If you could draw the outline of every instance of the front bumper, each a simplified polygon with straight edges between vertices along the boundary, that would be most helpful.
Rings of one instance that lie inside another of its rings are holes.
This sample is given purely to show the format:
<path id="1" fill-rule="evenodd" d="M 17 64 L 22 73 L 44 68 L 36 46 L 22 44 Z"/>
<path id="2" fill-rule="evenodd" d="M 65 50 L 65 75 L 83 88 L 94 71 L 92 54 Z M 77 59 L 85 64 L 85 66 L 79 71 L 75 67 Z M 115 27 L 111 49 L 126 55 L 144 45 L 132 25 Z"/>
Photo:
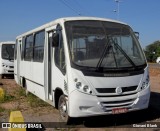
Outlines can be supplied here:
<path id="1" fill-rule="evenodd" d="M 3 67 L 2 72 L 3 75 L 8 74 L 14 74 L 14 68 L 4 68 Z"/>
<path id="2" fill-rule="evenodd" d="M 69 116 L 72 117 L 85 117 L 90 116 L 103 115 L 112 114 L 112 109 L 118 108 L 117 107 L 107 108 L 106 109 L 107 104 L 101 104 L 109 101 L 111 102 L 117 100 L 115 99 L 119 100 L 123 101 L 123 102 L 131 99 L 133 100 L 131 104 L 129 104 L 126 106 L 118 106 L 119 109 L 120 108 L 127 108 L 129 113 L 129 111 L 132 111 L 139 110 L 148 108 L 150 96 L 150 88 L 149 86 L 147 87 L 141 91 L 136 93 L 137 94 L 132 95 L 115 97 L 104 97 L 106 96 L 99 97 L 91 95 L 86 94 L 78 91 L 78 90 L 73 91 L 70 95 L 69 98 L 69 105 L 68 103 L 69 109 Z"/>

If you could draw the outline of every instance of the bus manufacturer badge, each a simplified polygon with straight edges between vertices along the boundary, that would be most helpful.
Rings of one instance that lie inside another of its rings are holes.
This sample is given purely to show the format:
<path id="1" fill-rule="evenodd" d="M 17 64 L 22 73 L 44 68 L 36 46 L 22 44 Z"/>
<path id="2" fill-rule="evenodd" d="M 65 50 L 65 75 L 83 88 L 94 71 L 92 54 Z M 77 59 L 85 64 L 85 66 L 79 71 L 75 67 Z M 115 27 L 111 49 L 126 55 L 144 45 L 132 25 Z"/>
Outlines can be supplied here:
<path id="1" fill-rule="evenodd" d="M 121 87 L 117 87 L 115 91 L 116 91 L 116 93 L 120 95 L 121 93 L 122 95 L 122 88 Z"/>

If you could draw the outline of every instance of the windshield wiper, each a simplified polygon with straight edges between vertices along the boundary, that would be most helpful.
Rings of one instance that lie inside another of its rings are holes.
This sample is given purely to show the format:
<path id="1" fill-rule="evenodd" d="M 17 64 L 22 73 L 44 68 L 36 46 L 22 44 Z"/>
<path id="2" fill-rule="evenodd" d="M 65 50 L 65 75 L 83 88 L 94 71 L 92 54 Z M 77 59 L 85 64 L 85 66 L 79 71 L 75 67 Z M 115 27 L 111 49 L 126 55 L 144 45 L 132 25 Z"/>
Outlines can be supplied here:
<path id="1" fill-rule="evenodd" d="M 111 39 L 113 43 L 115 47 L 116 46 L 126 58 L 135 69 L 136 69 L 136 65 L 134 63 L 130 58 L 120 46 L 116 43 L 115 42 L 112 37 Z"/>
<path id="2" fill-rule="evenodd" d="M 136 69 L 136 65 L 134 63 L 130 58 L 118 44 L 116 43 L 115 42 L 112 37 L 108 36 L 104 26 L 102 22 L 102 28 L 104 29 L 105 37 L 108 41 L 105 45 L 105 47 L 99 60 L 96 67 L 96 71 L 98 71 L 103 70 L 103 66 L 102 68 L 101 65 L 106 55 L 106 53 L 110 46 L 112 49 L 112 51 L 116 65 L 117 69 L 118 67 L 117 63 L 113 49 L 113 46 L 110 44 L 113 43 L 114 45 L 114 47 L 115 45 L 126 58 L 129 62 L 134 68 L 135 69 Z"/>
<path id="3" fill-rule="evenodd" d="M 99 60 L 96 66 L 96 71 L 100 70 L 100 67 L 102 63 L 107 51 L 110 46 L 110 40 L 108 38 L 108 41 L 105 45 L 105 47 Z"/>
<path id="4" fill-rule="evenodd" d="M 116 67 L 118 67 L 115 56 L 113 51 L 113 47 L 111 46 L 110 39 L 111 41 L 114 45 L 114 46 L 118 48 L 120 52 L 124 55 L 129 62 L 134 68 L 135 70 L 137 68 L 135 64 L 134 63 L 130 58 L 120 46 L 116 43 L 115 43 L 113 39 L 111 38 L 109 39 L 108 37 L 108 41 L 104 50 L 103 51 L 102 56 L 100 58 L 96 67 L 96 71 L 102 70 L 104 68 L 102 67 L 101 66 L 101 65 L 103 61 L 103 60 L 105 57 L 106 53 L 108 49 L 108 48 L 112 48 L 112 52 L 114 57 L 114 59 L 116 63 Z"/>

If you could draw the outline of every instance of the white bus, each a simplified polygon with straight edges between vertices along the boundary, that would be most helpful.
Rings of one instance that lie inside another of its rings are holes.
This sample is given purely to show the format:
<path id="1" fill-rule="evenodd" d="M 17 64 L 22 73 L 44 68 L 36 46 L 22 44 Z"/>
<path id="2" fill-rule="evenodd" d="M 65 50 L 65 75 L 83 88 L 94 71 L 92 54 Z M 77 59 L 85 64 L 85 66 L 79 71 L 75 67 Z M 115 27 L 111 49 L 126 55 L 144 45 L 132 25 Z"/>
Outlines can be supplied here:
<path id="1" fill-rule="evenodd" d="M 137 110 L 148 108 L 150 96 L 150 88 L 148 68 L 147 62 L 141 47 L 134 33 L 128 24 L 117 21 L 108 19 L 92 17 L 69 17 L 67 18 L 61 18 L 39 27 L 23 34 L 16 38 L 15 59 L 14 63 L 15 69 L 15 78 L 16 82 L 30 92 L 59 109 L 60 117 L 62 121 L 68 122 L 73 117 L 82 117 L 100 115 L 124 113 Z"/>
<path id="2" fill-rule="evenodd" d="M 160 57 L 157 57 L 156 62 L 160 64 Z"/>
<path id="3" fill-rule="evenodd" d="M 14 58 L 14 50 L 15 42 L 11 41 L 7 41 L 5 42 L 0 42 L 0 66 L 1 64 L 0 69 L 0 78 L 4 78 L 4 76 L 14 75 L 14 60 L 13 62 Z"/>

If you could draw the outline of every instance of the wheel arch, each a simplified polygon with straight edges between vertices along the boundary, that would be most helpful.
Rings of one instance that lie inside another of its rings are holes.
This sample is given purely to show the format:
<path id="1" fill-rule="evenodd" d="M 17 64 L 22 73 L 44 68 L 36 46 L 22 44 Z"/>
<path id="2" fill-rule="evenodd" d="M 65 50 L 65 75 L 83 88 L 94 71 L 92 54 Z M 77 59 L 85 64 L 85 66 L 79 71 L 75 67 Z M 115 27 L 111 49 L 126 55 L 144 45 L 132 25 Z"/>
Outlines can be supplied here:
<path id="1" fill-rule="evenodd" d="M 22 77 L 22 87 L 25 88 L 26 88 L 26 82 L 25 77 Z"/>
<path id="2" fill-rule="evenodd" d="M 55 90 L 54 96 L 55 104 L 55 108 L 59 109 L 58 108 L 58 103 L 60 96 L 64 94 L 61 88 L 57 87 Z"/>

